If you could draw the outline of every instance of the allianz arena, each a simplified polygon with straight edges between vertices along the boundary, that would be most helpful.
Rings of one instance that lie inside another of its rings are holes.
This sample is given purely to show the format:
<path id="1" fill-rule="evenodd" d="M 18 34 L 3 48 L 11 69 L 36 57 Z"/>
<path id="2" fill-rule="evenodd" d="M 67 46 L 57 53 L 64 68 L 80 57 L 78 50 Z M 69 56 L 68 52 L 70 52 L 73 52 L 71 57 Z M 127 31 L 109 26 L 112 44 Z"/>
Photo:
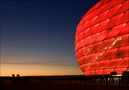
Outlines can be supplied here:
<path id="1" fill-rule="evenodd" d="M 81 70 L 83 71 L 85 75 L 89 76 L 90 75 L 107 75 L 111 73 L 112 72 L 116 72 L 117 74 L 121 74 L 126 71 L 129 71 L 129 0 L 100 0 L 97 4 L 90 9 L 82 18 L 78 25 L 76 30 L 75 43 L 75 50 L 78 61 L 78 62 L 80 65 Z"/>

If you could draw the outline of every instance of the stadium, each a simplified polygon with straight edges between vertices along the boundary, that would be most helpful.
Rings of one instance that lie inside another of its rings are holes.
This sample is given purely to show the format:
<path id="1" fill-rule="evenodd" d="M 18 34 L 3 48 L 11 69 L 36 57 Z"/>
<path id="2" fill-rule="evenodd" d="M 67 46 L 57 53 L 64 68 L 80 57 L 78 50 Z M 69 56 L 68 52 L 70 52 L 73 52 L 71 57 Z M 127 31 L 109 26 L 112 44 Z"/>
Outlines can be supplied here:
<path id="1" fill-rule="evenodd" d="M 129 0 L 100 0 L 97 4 L 90 9 L 82 18 L 78 24 L 76 29 L 75 42 L 75 52 L 80 68 L 84 74 L 85 75 L 75 75 L 53 76 L 21 76 L 20 74 L 14 75 L 16 74 L 12 74 L 12 77 L 0 76 L 0 86 L 1 90 L 113 90 L 111 89 L 120 90 L 128 90 L 129 88 Z"/>
<path id="2" fill-rule="evenodd" d="M 113 74 L 116 75 L 120 76 L 124 74 L 127 74 L 129 70 L 129 5 L 129 0 L 100 0 L 100 2 L 99 2 L 88 11 L 82 18 L 78 25 L 76 30 L 75 45 L 75 50 L 78 61 L 78 62 L 80 65 L 81 70 L 83 71 L 86 76 L 107 75 Z"/>

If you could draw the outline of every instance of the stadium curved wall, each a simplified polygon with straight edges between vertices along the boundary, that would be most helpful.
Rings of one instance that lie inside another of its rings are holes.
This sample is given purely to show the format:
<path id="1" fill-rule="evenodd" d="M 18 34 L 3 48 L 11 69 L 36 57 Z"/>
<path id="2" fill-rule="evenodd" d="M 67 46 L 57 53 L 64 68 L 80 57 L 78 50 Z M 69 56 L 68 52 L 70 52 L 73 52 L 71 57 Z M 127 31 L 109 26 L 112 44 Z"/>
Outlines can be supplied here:
<path id="1" fill-rule="evenodd" d="M 81 70 L 83 71 L 85 75 L 105 75 L 109 74 L 114 71 L 118 73 L 116 74 L 121 74 L 125 71 L 129 71 L 129 5 L 129 0 L 100 0 L 100 2 L 99 2 L 88 11 L 82 18 L 78 25 L 76 30 L 75 43 L 75 50 L 78 61 L 78 62 L 80 65 Z"/>

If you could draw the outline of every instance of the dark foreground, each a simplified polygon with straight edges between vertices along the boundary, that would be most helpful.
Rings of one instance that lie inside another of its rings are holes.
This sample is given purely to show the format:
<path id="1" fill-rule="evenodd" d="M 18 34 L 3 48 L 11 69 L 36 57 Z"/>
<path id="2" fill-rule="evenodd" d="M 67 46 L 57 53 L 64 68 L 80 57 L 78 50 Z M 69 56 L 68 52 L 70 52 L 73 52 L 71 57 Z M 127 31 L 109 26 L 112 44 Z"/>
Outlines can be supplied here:
<path id="1" fill-rule="evenodd" d="M 129 90 L 129 77 L 93 77 L 77 76 L 40 76 L 38 77 L 0 77 L 0 90 Z"/>

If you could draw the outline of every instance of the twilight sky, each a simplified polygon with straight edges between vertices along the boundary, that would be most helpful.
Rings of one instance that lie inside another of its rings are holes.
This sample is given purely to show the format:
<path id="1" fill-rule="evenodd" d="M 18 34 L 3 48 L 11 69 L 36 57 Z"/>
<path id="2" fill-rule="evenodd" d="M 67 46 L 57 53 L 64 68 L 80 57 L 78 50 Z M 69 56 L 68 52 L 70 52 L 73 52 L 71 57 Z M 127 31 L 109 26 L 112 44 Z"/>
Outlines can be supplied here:
<path id="1" fill-rule="evenodd" d="M 100 0 L 1 0 L 0 4 L 0 8 L 1 26 L 0 25 L 1 33 L 1 69 L 1 76 L 7 76 L 12 74 L 31 75 L 77 75 L 82 74 L 82 73 L 77 62 L 74 50 L 74 39 L 76 27 L 81 18 L 95 3 L 99 1 Z"/>

